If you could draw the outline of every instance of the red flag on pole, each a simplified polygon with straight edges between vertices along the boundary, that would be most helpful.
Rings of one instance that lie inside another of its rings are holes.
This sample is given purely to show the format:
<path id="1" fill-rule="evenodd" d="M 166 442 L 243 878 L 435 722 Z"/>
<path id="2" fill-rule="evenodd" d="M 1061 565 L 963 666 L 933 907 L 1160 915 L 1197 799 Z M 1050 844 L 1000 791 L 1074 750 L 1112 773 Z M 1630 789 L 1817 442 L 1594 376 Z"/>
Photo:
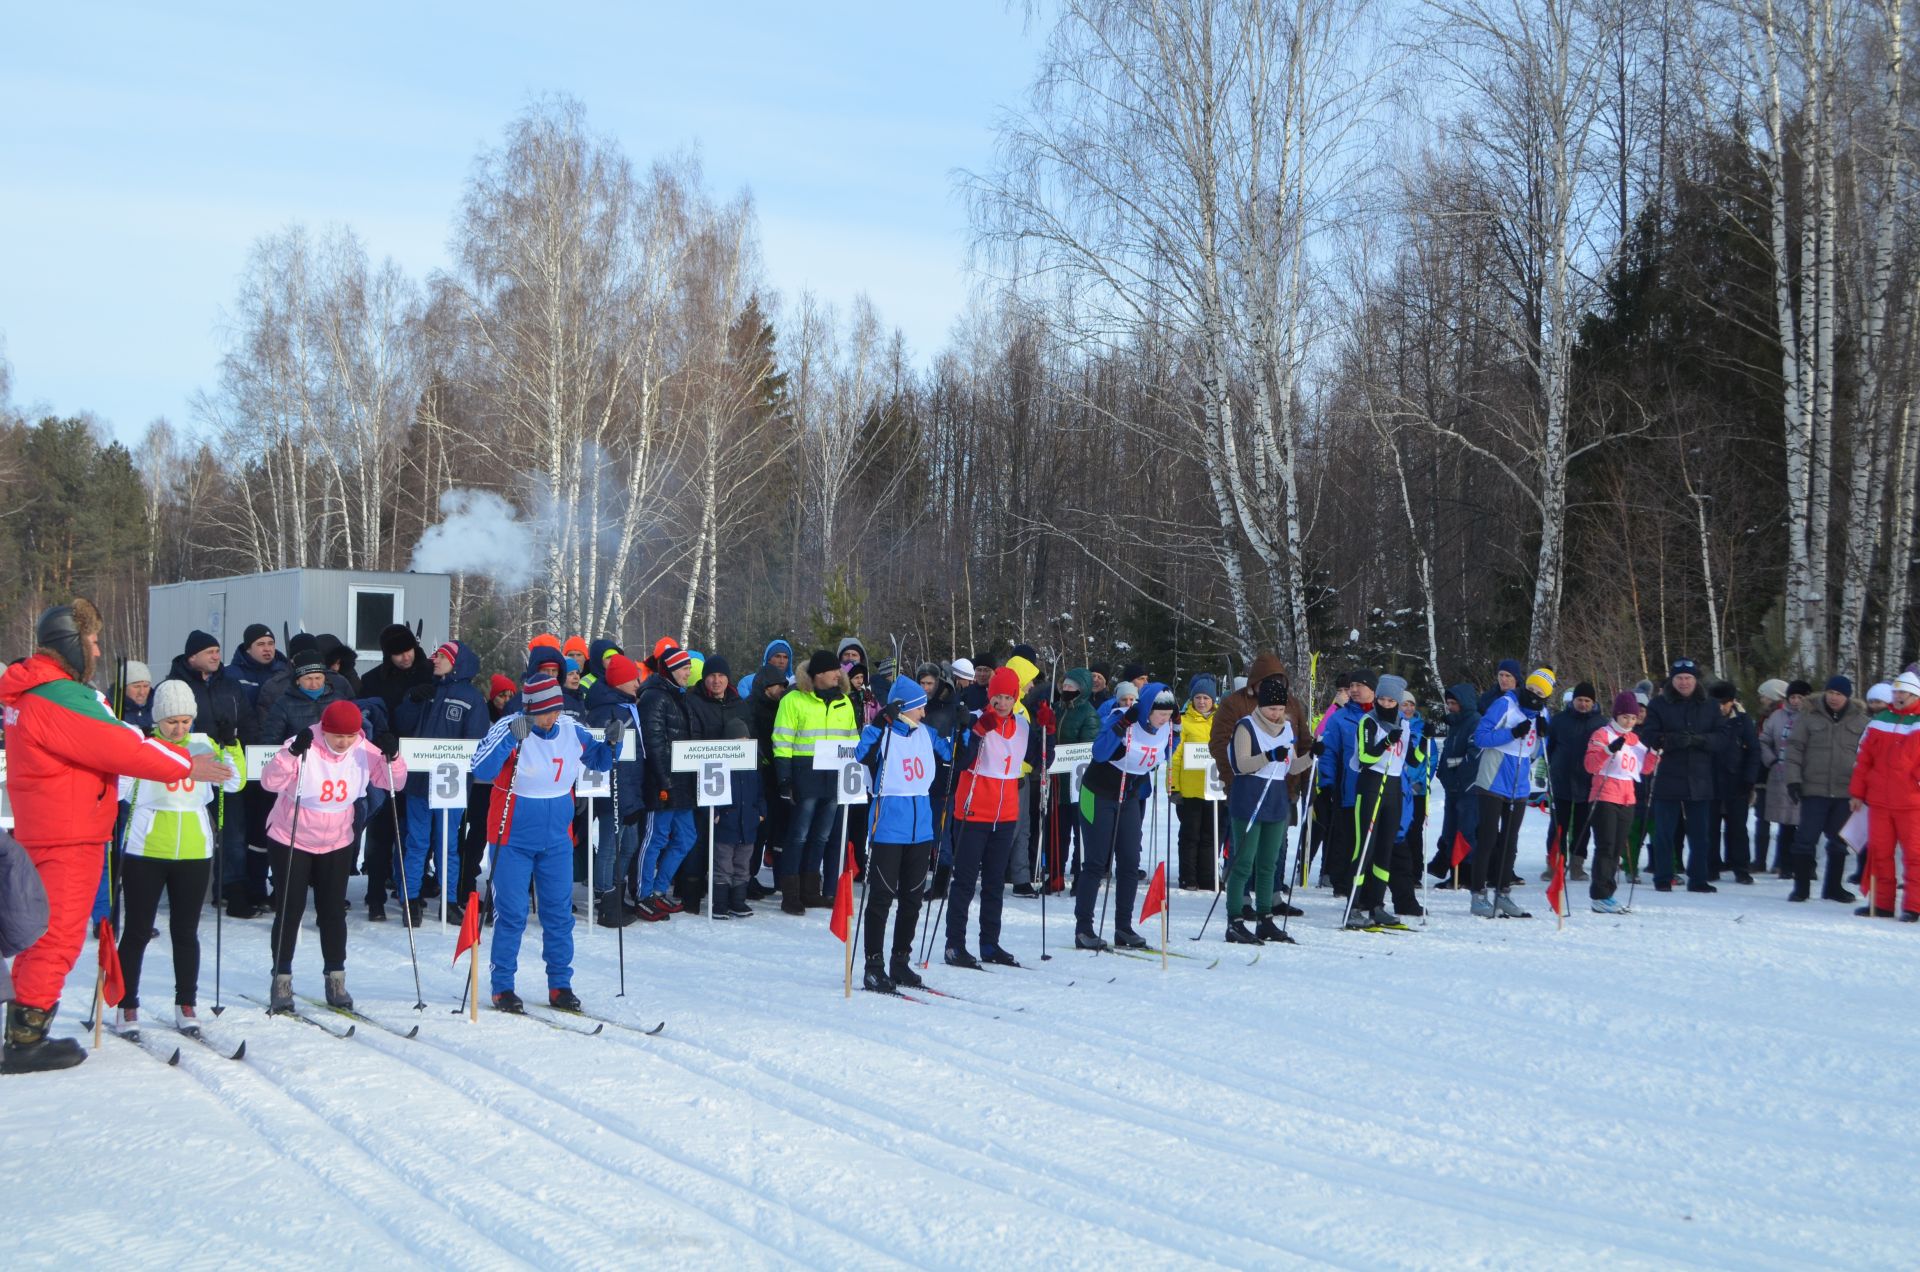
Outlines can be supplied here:
<path id="1" fill-rule="evenodd" d="M 857 867 L 851 851 L 851 841 L 847 842 L 843 866 L 836 889 L 830 924 L 831 933 L 844 942 L 849 941 L 854 902 L 854 885 L 857 875 Z"/>
<path id="2" fill-rule="evenodd" d="M 1161 862 L 1156 868 L 1143 902 L 1139 920 L 1142 924 L 1150 917 L 1161 912 L 1164 908 L 1166 899 L 1166 872 L 1165 863 Z"/>
<path id="3" fill-rule="evenodd" d="M 452 961 L 456 964 L 462 954 L 479 943 L 481 909 L 478 892 L 470 892 L 466 903 L 462 923 Z"/>
<path id="4" fill-rule="evenodd" d="M 1463 833 L 1457 830 L 1451 854 L 1451 864 L 1456 868 L 1464 862 L 1472 851 L 1471 846 L 1465 838 Z"/>
<path id="5" fill-rule="evenodd" d="M 1563 901 L 1565 889 L 1565 865 L 1560 843 L 1560 829 L 1556 824 L 1550 836 L 1549 847 L 1549 867 L 1550 877 L 1546 891 L 1548 901 L 1557 917 L 1564 916 Z"/>
<path id="6" fill-rule="evenodd" d="M 102 998 L 108 1006 L 119 1006 L 125 995 L 125 983 L 110 920 L 102 920 L 99 925 L 98 955 L 102 978 Z"/>

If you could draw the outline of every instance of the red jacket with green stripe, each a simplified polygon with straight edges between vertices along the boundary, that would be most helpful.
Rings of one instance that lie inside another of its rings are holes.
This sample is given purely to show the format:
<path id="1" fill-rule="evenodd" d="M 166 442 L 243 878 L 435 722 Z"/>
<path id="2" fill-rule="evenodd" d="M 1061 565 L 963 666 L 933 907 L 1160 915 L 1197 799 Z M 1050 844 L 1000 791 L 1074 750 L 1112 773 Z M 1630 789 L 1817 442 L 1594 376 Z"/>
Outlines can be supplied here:
<path id="1" fill-rule="evenodd" d="M 120 775 L 161 782 L 184 778 L 192 769 L 188 752 L 117 720 L 97 691 L 73 678 L 61 663 L 41 653 L 8 668 L 0 680 L 0 709 L 4 710 L 7 767 L 6 780 L 16 819 L 15 837 L 27 844 L 99 844 L 111 838 L 117 811 L 117 785 Z"/>

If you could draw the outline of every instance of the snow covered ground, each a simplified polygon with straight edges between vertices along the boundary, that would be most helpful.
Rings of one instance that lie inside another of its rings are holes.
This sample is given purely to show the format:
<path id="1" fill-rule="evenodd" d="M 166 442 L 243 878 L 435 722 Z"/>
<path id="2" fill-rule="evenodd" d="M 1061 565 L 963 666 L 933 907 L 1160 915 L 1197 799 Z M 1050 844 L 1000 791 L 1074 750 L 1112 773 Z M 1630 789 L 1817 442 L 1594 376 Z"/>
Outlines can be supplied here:
<path id="1" fill-rule="evenodd" d="M 617 1000 L 614 934 L 583 929 L 575 986 L 591 1007 L 666 1032 L 577 1037 L 485 1012 L 477 1025 L 450 1014 L 465 978 L 448 964 L 454 936 L 431 921 L 419 935 L 428 1009 L 413 1042 L 367 1028 L 344 1042 L 235 998 L 266 991 L 266 923 L 227 924 L 226 1013 L 209 1033 L 249 1049 L 236 1065 L 188 1043 L 176 1070 L 116 1040 L 71 1073 L 0 1080 L 10 1267 L 134 1260 L 149 1266 L 601 1267 L 649 1264 L 764 1267 L 1913 1267 L 1916 1263 L 1920 928 L 1857 919 L 1835 904 L 1786 905 L 1787 885 L 1769 878 L 1708 897 L 1638 891 L 1630 918 L 1575 912 L 1559 933 L 1534 882 L 1521 892 L 1533 921 L 1469 920 L 1463 893 L 1435 893 L 1431 922 L 1411 935 L 1342 934 L 1328 894 L 1308 894 L 1297 947 L 1262 951 L 1191 941 L 1205 906 L 1176 892 L 1173 946 L 1220 961 L 1151 962 L 1070 952 L 1067 910 L 1049 902 L 1052 961 L 1041 964 L 1039 904 L 1009 899 L 1007 944 L 1035 970 L 930 971 L 930 983 L 980 1000 L 921 1005 L 840 991 L 840 950 L 823 913 L 718 924 L 693 918 L 627 929 L 627 998 Z M 363 1010 L 411 1024 L 413 994 L 402 925 L 368 926 L 355 908 L 348 973 Z M 171 980 L 164 935 L 153 945 L 144 982 L 149 1005 L 165 1005 Z M 77 1031 L 91 988 L 89 947 L 57 1028 Z M 1543 866 L 1544 817 L 1530 813 L 1521 869 L 1531 881 Z M 309 917 L 296 984 L 318 995 L 318 949 Z M 543 987 L 532 935 L 519 986 L 531 999 Z M 202 1000 L 211 1000 L 212 916 Z"/>

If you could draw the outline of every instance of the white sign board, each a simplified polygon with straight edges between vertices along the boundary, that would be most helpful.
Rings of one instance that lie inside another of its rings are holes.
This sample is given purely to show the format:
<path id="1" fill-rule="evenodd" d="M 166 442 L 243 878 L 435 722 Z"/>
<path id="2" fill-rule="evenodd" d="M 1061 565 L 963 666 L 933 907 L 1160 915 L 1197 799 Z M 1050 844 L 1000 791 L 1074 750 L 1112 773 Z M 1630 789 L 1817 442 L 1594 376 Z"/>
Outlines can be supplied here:
<path id="1" fill-rule="evenodd" d="M 576 797 L 586 799 L 597 799 L 610 797 L 612 782 L 610 771 L 598 771 L 583 768 L 575 783 L 574 792 Z"/>
<path id="2" fill-rule="evenodd" d="M 244 749 L 248 782 L 258 782 L 262 780 L 268 761 L 281 750 L 282 746 L 272 745 L 248 745 Z"/>
<path id="3" fill-rule="evenodd" d="M 717 762 L 728 770 L 748 770 L 758 767 L 757 743 L 751 738 L 737 739 L 693 741 L 675 741 L 672 745 L 672 770 L 676 772 L 704 772 L 708 764 Z M 832 767 L 839 767 L 837 757 Z"/>
<path id="4" fill-rule="evenodd" d="M 1184 769 L 1202 771 L 1205 776 L 1205 799 L 1212 801 L 1222 800 L 1227 796 L 1218 771 L 1207 743 L 1189 742 L 1182 745 L 1182 760 Z"/>
<path id="5" fill-rule="evenodd" d="M 1069 776 L 1070 800 L 1078 801 L 1085 772 L 1091 762 L 1092 743 L 1061 744 L 1055 748 L 1054 757 L 1049 769 L 1050 774 L 1064 774 Z"/>
<path id="6" fill-rule="evenodd" d="M 836 787 L 837 802 L 844 804 L 866 803 L 869 797 L 866 766 L 854 757 L 858 748 L 858 741 L 823 740 L 815 745 L 813 767 L 818 771 L 837 771 L 839 775 Z"/>

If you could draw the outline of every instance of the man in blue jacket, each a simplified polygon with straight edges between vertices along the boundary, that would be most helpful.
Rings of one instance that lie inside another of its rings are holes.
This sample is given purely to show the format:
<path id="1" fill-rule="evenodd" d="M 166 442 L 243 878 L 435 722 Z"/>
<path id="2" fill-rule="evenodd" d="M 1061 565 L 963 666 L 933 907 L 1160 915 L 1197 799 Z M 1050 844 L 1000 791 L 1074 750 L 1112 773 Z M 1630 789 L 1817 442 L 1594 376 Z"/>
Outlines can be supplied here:
<path id="1" fill-rule="evenodd" d="M 404 737 L 482 740 L 489 728 L 489 712 L 482 692 L 471 683 L 480 670 L 478 657 L 462 641 L 448 640 L 432 654 L 433 681 L 410 688 L 402 698 L 396 712 L 397 732 Z M 413 925 L 418 926 L 424 909 L 420 890 L 428 855 L 444 846 L 451 853 L 459 842 L 458 815 L 450 810 L 435 813 L 429 807 L 429 773 L 416 771 L 407 780 L 403 895 Z M 462 904 L 478 877 L 479 862 L 459 861 L 459 888 L 451 899 Z"/>
<path id="2" fill-rule="evenodd" d="M 1479 749 L 1473 741 L 1479 720 L 1478 690 L 1470 683 L 1462 682 L 1447 688 L 1445 700 L 1445 738 L 1437 756 L 1436 777 L 1445 794 L 1444 810 L 1435 854 L 1427 871 L 1439 881 L 1438 888 L 1454 888 L 1454 858 L 1456 836 L 1464 839 L 1470 853 L 1478 832 L 1478 802 L 1471 790 L 1478 769 Z"/>
<path id="3" fill-rule="evenodd" d="M 636 742 L 636 759 L 614 762 L 612 798 L 597 809 L 596 849 L 594 854 L 593 884 L 596 894 L 596 922 L 603 927 L 622 928 L 642 916 L 623 899 L 622 890 L 646 833 L 645 781 L 639 757 L 639 720 L 635 704 L 641 680 L 637 663 L 617 651 L 603 660 L 602 673 L 586 694 L 588 726 L 601 729 L 618 717 Z"/>
<path id="4" fill-rule="evenodd" d="M 1375 677 L 1369 670 L 1350 673 L 1347 702 L 1329 716 L 1320 737 L 1318 786 L 1328 790 L 1332 814 L 1327 820 L 1326 873 L 1336 897 L 1347 898 L 1352 888 L 1358 853 L 1358 832 L 1354 823 L 1359 773 L 1356 749 L 1360 722 L 1373 709 Z"/>
<path id="5" fill-rule="evenodd" d="M 1471 864 L 1472 914 L 1478 917 L 1531 917 L 1510 898 L 1519 831 L 1529 797 L 1532 760 L 1539 746 L 1539 721 L 1542 708 L 1554 689 L 1554 676 L 1546 668 L 1535 669 L 1518 688 L 1500 693 L 1483 714 L 1473 738 L 1482 751 L 1474 783 L 1480 807 L 1479 839 Z M 1494 895 L 1487 894 L 1491 879 Z"/>

